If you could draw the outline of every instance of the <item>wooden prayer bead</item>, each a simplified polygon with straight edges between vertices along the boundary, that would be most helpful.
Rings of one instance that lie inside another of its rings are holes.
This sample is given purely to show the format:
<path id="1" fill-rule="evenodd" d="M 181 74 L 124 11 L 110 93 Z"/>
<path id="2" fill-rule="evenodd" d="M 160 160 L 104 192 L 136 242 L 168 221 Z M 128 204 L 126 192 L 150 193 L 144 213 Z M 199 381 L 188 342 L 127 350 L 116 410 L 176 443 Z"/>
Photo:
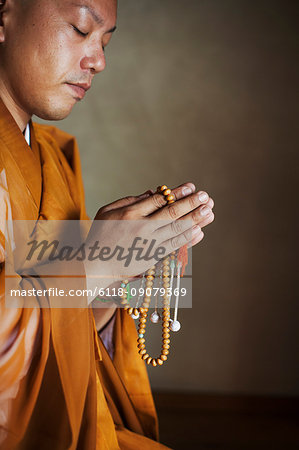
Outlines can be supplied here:
<path id="1" fill-rule="evenodd" d="M 165 290 L 162 303 L 163 310 L 162 315 L 162 348 L 160 358 L 153 358 L 147 353 L 144 336 L 146 329 L 147 311 L 148 313 L 151 302 L 152 288 L 154 286 L 156 267 L 154 266 L 147 270 L 145 274 L 145 294 L 140 308 L 133 308 L 128 302 L 128 292 L 126 288 L 130 280 L 125 280 L 122 282 L 123 294 L 120 301 L 121 304 L 130 315 L 134 314 L 137 319 L 139 315 L 138 332 L 139 336 L 137 340 L 138 346 L 137 344 L 138 351 L 141 357 L 148 365 L 150 364 L 154 367 L 158 365 L 161 366 L 167 359 L 167 355 L 169 354 L 170 342 L 170 300 L 171 296 L 169 291 L 170 283 L 170 276 L 173 277 L 173 265 L 170 270 L 170 262 L 176 259 L 176 251 L 173 251 L 169 256 L 165 257 L 162 263 L 161 283 Z M 163 185 L 157 188 L 157 192 L 163 195 L 164 198 L 169 205 L 175 201 L 175 197 L 166 185 Z"/>
<path id="2" fill-rule="evenodd" d="M 166 199 L 168 202 L 174 200 L 174 198 L 175 198 L 173 194 L 169 194 L 171 195 L 168 195 L 167 194 Z"/>

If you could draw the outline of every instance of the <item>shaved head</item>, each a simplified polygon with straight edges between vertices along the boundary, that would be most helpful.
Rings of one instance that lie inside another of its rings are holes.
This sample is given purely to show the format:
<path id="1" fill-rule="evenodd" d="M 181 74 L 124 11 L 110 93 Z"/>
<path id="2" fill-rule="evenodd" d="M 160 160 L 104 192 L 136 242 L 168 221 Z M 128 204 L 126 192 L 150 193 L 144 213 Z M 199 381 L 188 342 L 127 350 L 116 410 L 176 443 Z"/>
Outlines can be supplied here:
<path id="1" fill-rule="evenodd" d="M 34 114 L 44 119 L 51 120 L 59 120 L 65 118 L 70 112 L 75 103 L 83 98 L 86 92 L 90 87 L 94 76 L 105 68 L 105 59 L 104 50 L 107 45 L 116 26 L 116 14 L 117 4 L 115 0 L 0 0 L 0 96 L 9 108 L 19 112 L 25 119 Z"/>

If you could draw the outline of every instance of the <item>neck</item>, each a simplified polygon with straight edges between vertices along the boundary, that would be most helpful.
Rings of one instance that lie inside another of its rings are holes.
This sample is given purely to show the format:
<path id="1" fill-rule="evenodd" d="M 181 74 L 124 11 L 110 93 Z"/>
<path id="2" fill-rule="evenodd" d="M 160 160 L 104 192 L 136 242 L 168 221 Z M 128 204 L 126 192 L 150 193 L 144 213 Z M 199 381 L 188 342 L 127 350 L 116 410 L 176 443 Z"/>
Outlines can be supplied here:
<path id="1" fill-rule="evenodd" d="M 16 122 L 21 131 L 23 132 L 27 125 L 31 117 L 28 113 L 27 113 L 15 102 L 13 98 L 10 94 L 2 80 L 0 78 L 0 97 L 11 114 Z"/>

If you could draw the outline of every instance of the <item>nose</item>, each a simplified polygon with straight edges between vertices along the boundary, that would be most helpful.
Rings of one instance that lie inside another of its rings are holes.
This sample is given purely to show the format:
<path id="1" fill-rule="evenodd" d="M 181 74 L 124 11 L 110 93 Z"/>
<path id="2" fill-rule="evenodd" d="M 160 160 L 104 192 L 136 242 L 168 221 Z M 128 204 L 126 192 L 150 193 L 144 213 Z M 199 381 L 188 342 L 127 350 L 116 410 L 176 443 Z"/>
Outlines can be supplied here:
<path id="1" fill-rule="evenodd" d="M 98 47 L 96 48 L 95 48 L 87 54 L 81 59 L 81 64 L 80 62 L 81 69 L 85 70 L 89 70 L 93 73 L 95 74 L 100 72 L 104 70 L 106 66 L 106 61 L 103 49 Z"/>

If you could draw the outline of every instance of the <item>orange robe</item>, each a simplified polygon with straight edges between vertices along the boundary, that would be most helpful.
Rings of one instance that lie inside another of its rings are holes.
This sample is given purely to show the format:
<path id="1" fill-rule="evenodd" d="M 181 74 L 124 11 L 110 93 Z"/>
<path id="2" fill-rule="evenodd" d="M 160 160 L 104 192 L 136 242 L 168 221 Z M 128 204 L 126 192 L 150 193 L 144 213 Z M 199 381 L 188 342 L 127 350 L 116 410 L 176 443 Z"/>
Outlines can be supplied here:
<path id="1" fill-rule="evenodd" d="M 117 310 L 114 331 L 115 352 L 113 362 L 97 333 L 91 308 L 61 309 L 51 307 L 51 299 L 42 299 L 48 307 L 22 308 L 6 309 L 4 300 L 5 263 L 0 264 L 0 447 L 4 449 L 47 449 L 51 450 L 80 449 L 108 449 L 167 449 L 158 441 L 158 427 L 156 413 L 145 365 L 137 353 L 136 346 L 137 333 L 132 319 L 122 310 Z M 16 220 L 49 220 L 88 219 L 85 211 L 83 187 L 78 149 L 74 138 L 56 128 L 30 123 L 31 139 L 31 149 L 13 119 L 0 99 L 0 231 L 3 223 L 10 215 Z M 34 279 L 23 279 L 20 275 L 20 282 L 25 288 L 39 282 Z M 0 232 L 0 248 L 4 246 L 4 235 Z M 0 262 L 4 255 L 0 249 Z"/>

